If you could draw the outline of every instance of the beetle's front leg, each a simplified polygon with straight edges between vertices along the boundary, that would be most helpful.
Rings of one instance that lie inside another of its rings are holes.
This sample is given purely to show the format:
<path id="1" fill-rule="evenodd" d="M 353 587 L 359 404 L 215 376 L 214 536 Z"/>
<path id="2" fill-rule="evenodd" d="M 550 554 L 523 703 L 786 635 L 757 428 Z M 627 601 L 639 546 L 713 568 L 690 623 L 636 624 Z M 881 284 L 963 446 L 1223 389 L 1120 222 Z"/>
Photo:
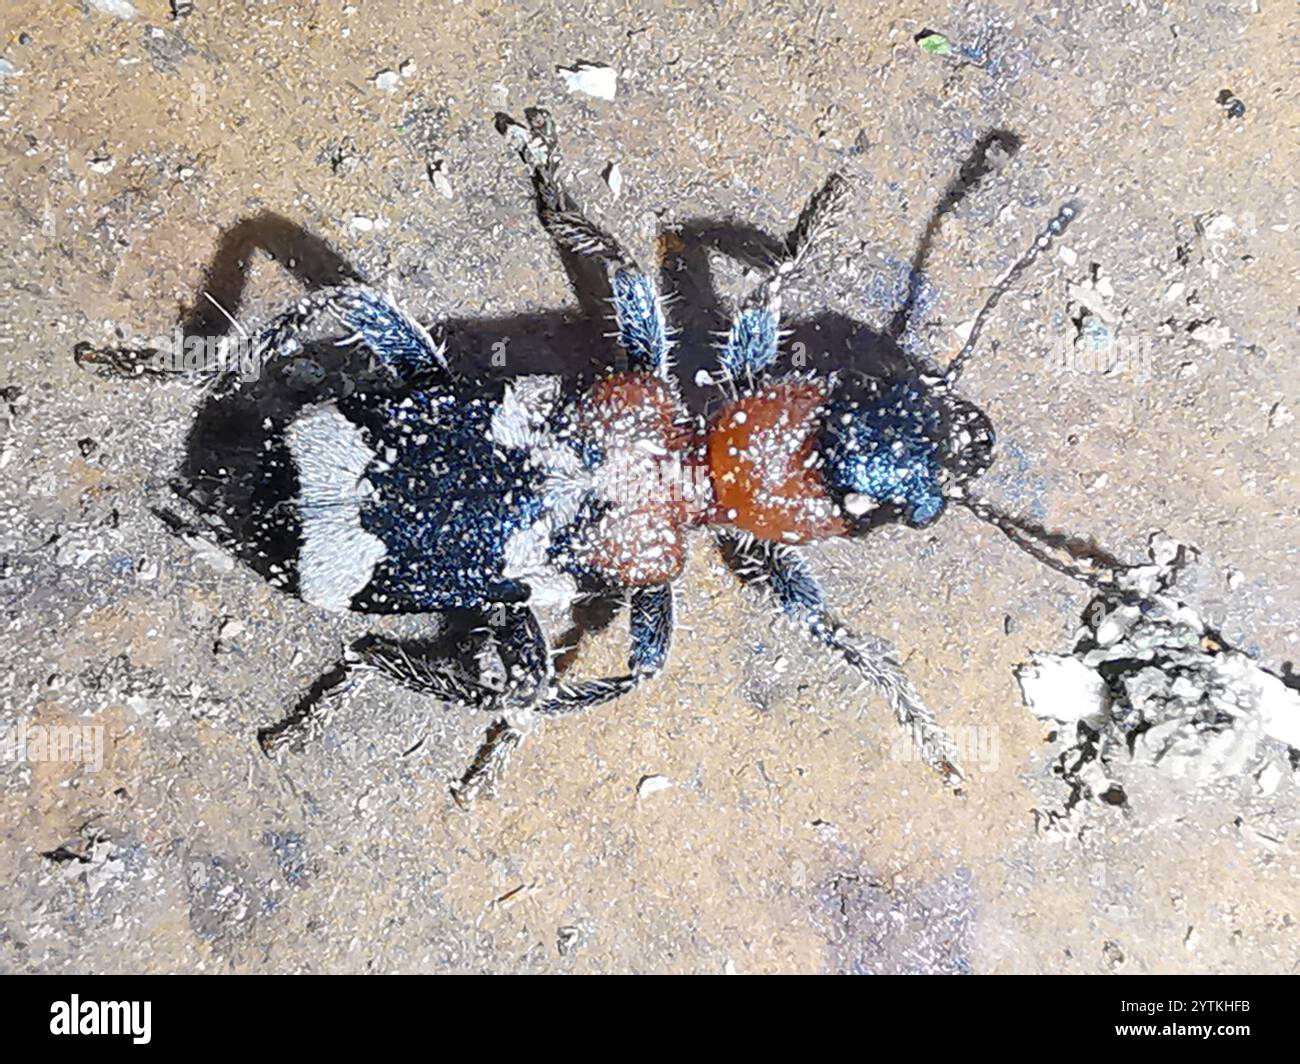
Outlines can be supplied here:
<path id="1" fill-rule="evenodd" d="M 542 224 L 562 249 L 603 263 L 608 273 L 618 330 L 616 339 L 627 354 L 629 368 L 665 377 L 669 374 L 672 342 L 660 295 L 655 284 L 613 235 L 590 220 L 560 180 L 558 174 L 560 158 L 556 128 L 548 112 L 539 108 L 527 109 L 525 126 L 504 115 L 498 115 L 497 128 L 508 140 L 532 172 Z"/>
<path id="2" fill-rule="evenodd" d="M 793 548 L 735 533 L 723 532 L 717 537 L 729 565 L 745 583 L 764 583 L 782 610 L 825 646 L 837 652 L 845 663 L 889 704 L 899 723 L 910 731 L 913 744 L 927 764 L 939 772 L 949 786 L 957 787 L 964 777 L 956 763 L 956 749 L 894 657 L 893 649 L 882 639 L 858 636 L 837 622 L 828 611 L 821 588 L 802 557 Z"/>

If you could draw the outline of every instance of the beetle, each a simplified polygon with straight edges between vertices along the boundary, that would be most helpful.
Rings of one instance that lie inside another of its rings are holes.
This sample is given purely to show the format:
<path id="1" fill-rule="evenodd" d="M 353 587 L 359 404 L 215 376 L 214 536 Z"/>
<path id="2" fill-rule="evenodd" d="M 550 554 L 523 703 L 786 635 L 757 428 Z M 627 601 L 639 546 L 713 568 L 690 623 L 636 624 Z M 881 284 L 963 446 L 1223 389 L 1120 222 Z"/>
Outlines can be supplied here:
<path id="1" fill-rule="evenodd" d="M 452 648 L 369 635 L 355 642 L 285 718 L 258 733 L 268 754 L 312 732 L 329 697 L 359 673 L 377 672 L 413 690 L 493 714 L 486 741 L 452 792 L 464 803 L 491 784 L 535 721 L 579 712 L 623 696 L 664 668 L 674 628 L 674 593 L 691 537 L 707 531 L 744 582 L 763 586 L 777 608 L 885 700 L 925 761 L 955 788 L 962 780 L 955 749 L 883 640 L 856 634 L 836 620 L 799 547 L 822 539 L 863 536 L 886 522 L 926 528 L 955 502 L 1001 530 L 1023 549 L 1065 574 L 1104 589 L 1106 580 L 1051 553 L 1078 546 L 975 497 L 968 486 L 991 465 L 995 435 L 988 417 L 954 389 L 990 311 L 1078 212 L 1075 203 L 1063 207 L 990 294 L 958 356 L 942 371 L 924 365 L 890 379 L 853 371 L 779 373 L 783 298 L 828 238 L 847 195 L 846 180 L 834 173 L 810 199 L 776 257 L 732 316 L 711 377 L 721 396 L 703 418 L 684 406 L 672 367 L 673 332 L 655 282 L 613 236 L 588 219 L 559 178 L 560 155 L 553 121 L 535 107 L 522 124 L 498 115 L 498 126 L 530 170 L 540 221 L 561 249 L 600 265 L 608 279 L 622 364 L 587 383 L 541 374 L 506 379 L 464 375 L 447 360 L 445 347 L 385 293 L 359 282 L 311 290 L 262 327 L 252 344 L 257 365 L 281 365 L 324 323 L 370 353 L 378 373 L 353 389 L 267 419 L 237 532 L 226 536 L 275 585 L 324 610 L 381 614 L 469 612 L 479 622 Z M 537 611 L 612 590 L 630 606 L 630 644 L 625 672 L 577 682 L 557 675 Z M 215 387 L 236 394 L 244 385 L 227 372 Z M 1118 561 L 1098 552 L 1088 559 L 1118 569 Z"/>

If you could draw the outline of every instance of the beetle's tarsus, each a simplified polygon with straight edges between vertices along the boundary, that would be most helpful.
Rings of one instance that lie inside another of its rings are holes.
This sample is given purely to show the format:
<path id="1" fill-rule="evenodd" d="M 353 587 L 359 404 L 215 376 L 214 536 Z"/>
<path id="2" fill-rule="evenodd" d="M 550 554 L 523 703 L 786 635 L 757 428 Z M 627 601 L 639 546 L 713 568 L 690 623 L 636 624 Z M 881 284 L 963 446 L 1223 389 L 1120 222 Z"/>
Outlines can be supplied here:
<path id="1" fill-rule="evenodd" d="M 481 795 L 491 796 L 513 752 L 523 742 L 524 732 L 514 727 L 506 719 L 498 719 L 488 726 L 485 739 L 462 777 L 451 784 L 450 791 L 457 804 L 466 809 Z"/>
<path id="2" fill-rule="evenodd" d="M 113 347 L 98 347 L 83 341 L 74 346 L 74 360 L 78 366 L 103 379 L 137 379 L 144 376 L 161 377 L 175 375 L 159 366 L 158 361 L 159 351 L 153 348 Z"/>
<path id="3" fill-rule="evenodd" d="M 289 713 L 277 723 L 260 729 L 257 734 L 258 743 L 264 753 L 270 756 L 291 745 L 304 743 L 323 729 L 322 715 L 331 700 L 348 689 L 356 666 L 355 660 L 345 656 L 317 679 Z"/>

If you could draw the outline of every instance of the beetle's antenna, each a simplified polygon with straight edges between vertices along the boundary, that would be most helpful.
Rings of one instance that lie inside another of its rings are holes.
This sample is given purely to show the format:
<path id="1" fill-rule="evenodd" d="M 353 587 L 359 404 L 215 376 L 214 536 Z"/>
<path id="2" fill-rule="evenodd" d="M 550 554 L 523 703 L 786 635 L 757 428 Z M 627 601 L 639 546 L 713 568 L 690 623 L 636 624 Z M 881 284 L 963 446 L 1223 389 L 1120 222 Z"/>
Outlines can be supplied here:
<path id="1" fill-rule="evenodd" d="M 1124 572 L 1131 567 L 1090 541 L 1050 531 L 1037 523 L 1006 512 L 994 504 L 965 492 L 952 498 L 978 518 L 998 529 L 1017 547 L 1051 569 L 1086 585 L 1101 593 L 1122 592 L 1112 577 L 1103 577 L 1098 570 L 1109 570 L 1112 574 Z M 1089 567 L 1073 564 L 1079 561 L 1087 562 Z M 1063 561 L 1061 554 L 1068 555 L 1072 561 Z"/>
<path id="2" fill-rule="evenodd" d="M 1082 204 L 1075 199 L 1063 205 L 1055 216 L 1039 234 L 1020 258 L 995 285 L 983 306 L 975 317 L 969 336 L 959 352 L 948 365 L 943 378 L 944 383 L 949 386 L 956 383 L 964 369 L 966 362 L 977 344 L 987 317 L 1024 273 L 1066 228 L 1082 209 Z"/>

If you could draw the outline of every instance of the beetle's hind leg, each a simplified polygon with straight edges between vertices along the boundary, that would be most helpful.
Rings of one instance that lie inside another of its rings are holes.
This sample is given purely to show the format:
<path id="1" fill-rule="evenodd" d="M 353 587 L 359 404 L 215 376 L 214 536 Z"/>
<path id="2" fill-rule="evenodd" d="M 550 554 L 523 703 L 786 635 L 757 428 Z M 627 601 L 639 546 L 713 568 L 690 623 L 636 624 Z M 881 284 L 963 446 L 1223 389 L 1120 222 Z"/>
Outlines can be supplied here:
<path id="1" fill-rule="evenodd" d="M 472 708 L 494 709 L 498 692 L 481 684 L 466 666 L 460 654 L 443 652 L 425 641 L 404 641 L 371 634 L 353 642 L 339 659 L 317 679 L 289 713 L 276 723 L 258 731 L 258 741 L 264 752 L 270 755 L 290 746 L 301 747 L 322 733 L 339 696 L 352 688 L 356 680 L 367 673 L 379 673 L 412 690 Z"/>
<path id="2" fill-rule="evenodd" d="M 523 739 L 528 725 L 533 718 L 570 715 L 616 699 L 659 672 L 667 659 L 673 630 L 673 592 L 670 584 L 636 589 L 632 596 L 630 614 L 630 647 L 627 674 L 569 683 L 557 683 L 549 686 L 544 698 L 523 712 L 521 721 L 512 722 L 507 715 L 490 725 L 485 741 L 465 775 L 452 789 L 458 803 L 466 804 L 482 791 L 494 785 L 510 756 Z"/>
<path id="3" fill-rule="evenodd" d="M 210 381 L 220 393 L 233 389 L 239 380 L 258 380 L 265 366 L 297 352 L 303 346 L 303 337 L 324 319 L 331 318 L 347 332 L 339 343 L 362 343 L 380 362 L 403 380 L 419 373 L 449 370 L 442 348 L 417 321 L 385 294 L 364 284 L 350 284 L 316 289 L 306 293 L 272 319 L 253 337 L 241 339 L 227 335 L 216 339 L 219 346 L 213 356 L 193 365 L 185 353 L 150 347 L 117 347 L 97 348 L 83 341 L 73 350 L 76 363 L 104 378 L 187 377 L 199 382 Z"/>
<path id="4" fill-rule="evenodd" d="M 331 318 L 347 332 L 339 344 L 362 343 L 379 362 L 403 380 L 418 373 L 448 369 L 442 346 L 434 341 L 426 330 L 384 293 L 361 283 L 311 290 L 266 324 L 249 343 L 249 357 L 222 376 L 219 387 L 231 387 L 235 380 L 235 370 L 260 376 L 263 366 L 295 352 L 302 346 L 302 338 L 323 319 Z"/>
<path id="5" fill-rule="evenodd" d="M 674 625 L 674 598 L 672 585 L 665 584 L 635 589 L 632 595 L 630 613 L 630 647 L 627 674 L 571 683 L 557 683 L 547 699 L 538 705 L 537 714 L 544 716 L 558 716 L 571 714 L 615 699 L 629 692 L 641 682 L 657 674 L 667 661 Z"/>
<path id="6" fill-rule="evenodd" d="M 331 701 L 350 686 L 356 664 L 348 653 L 317 679 L 289 713 L 275 724 L 259 729 L 257 735 L 258 743 L 265 754 L 272 755 L 293 744 L 302 744 L 318 735 L 323 729 L 326 709 Z"/>
<path id="7" fill-rule="evenodd" d="M 539 216 L 546 230 L 563 250 L 600 261 L 608 272 L 618 330 L 618 342 L 627 353 L 629 368 L 665 376 L 669 373 L 672 342 L 660 295 L 655 284 L 614 236 L 589 219 L 558 178 L 560 156 L 554 123 L 548 112 L 537 107 L 525 111 L 526 127 L 503 114 L 497 116 L 496 125 L 530 169 L 538 199 Z"/>
<path id="8" fill-rule="evenodd" d="M 125 346 L 98 347 L 83 340 L 74 346 L 74 360 L 78 366 L 91 372 L 103 379 L 135 379 L 147 376 L 160 378 L 180 376 L 186 376 L 183 370 L 178 372 L 167 369 L 165 363 L 165 352 L 158 348 Z"/>
<path id="9" fill-rule="evenodd" d="M 504 715 L 490 730 L 499 732 L 495 741 L 508 754 L 526 735 L 528 719 L 513 720 L 512 707 L 532 705 L 544 693 L 551 678 L 549 653 L 544 636 L 530 608 L 502 607 L 488 615 L 487 622 L 459 638 L 435 640 L 402 640 L 371 634 L 351 644 L 338 662 L 325 672 L 282 720 L 259 731 L 258 740 L 265 753 L 273 754 L 287 746 L 300 745 L 321 733 L 339 696 L 361 675 L 379 673 L 409 689 L 467 708 Z M 474 774 L 496 775 L 504 762 L 504 756 L 485 757 L 481 751 L 470 770 L 455 789 L 459 797 Z"/>

